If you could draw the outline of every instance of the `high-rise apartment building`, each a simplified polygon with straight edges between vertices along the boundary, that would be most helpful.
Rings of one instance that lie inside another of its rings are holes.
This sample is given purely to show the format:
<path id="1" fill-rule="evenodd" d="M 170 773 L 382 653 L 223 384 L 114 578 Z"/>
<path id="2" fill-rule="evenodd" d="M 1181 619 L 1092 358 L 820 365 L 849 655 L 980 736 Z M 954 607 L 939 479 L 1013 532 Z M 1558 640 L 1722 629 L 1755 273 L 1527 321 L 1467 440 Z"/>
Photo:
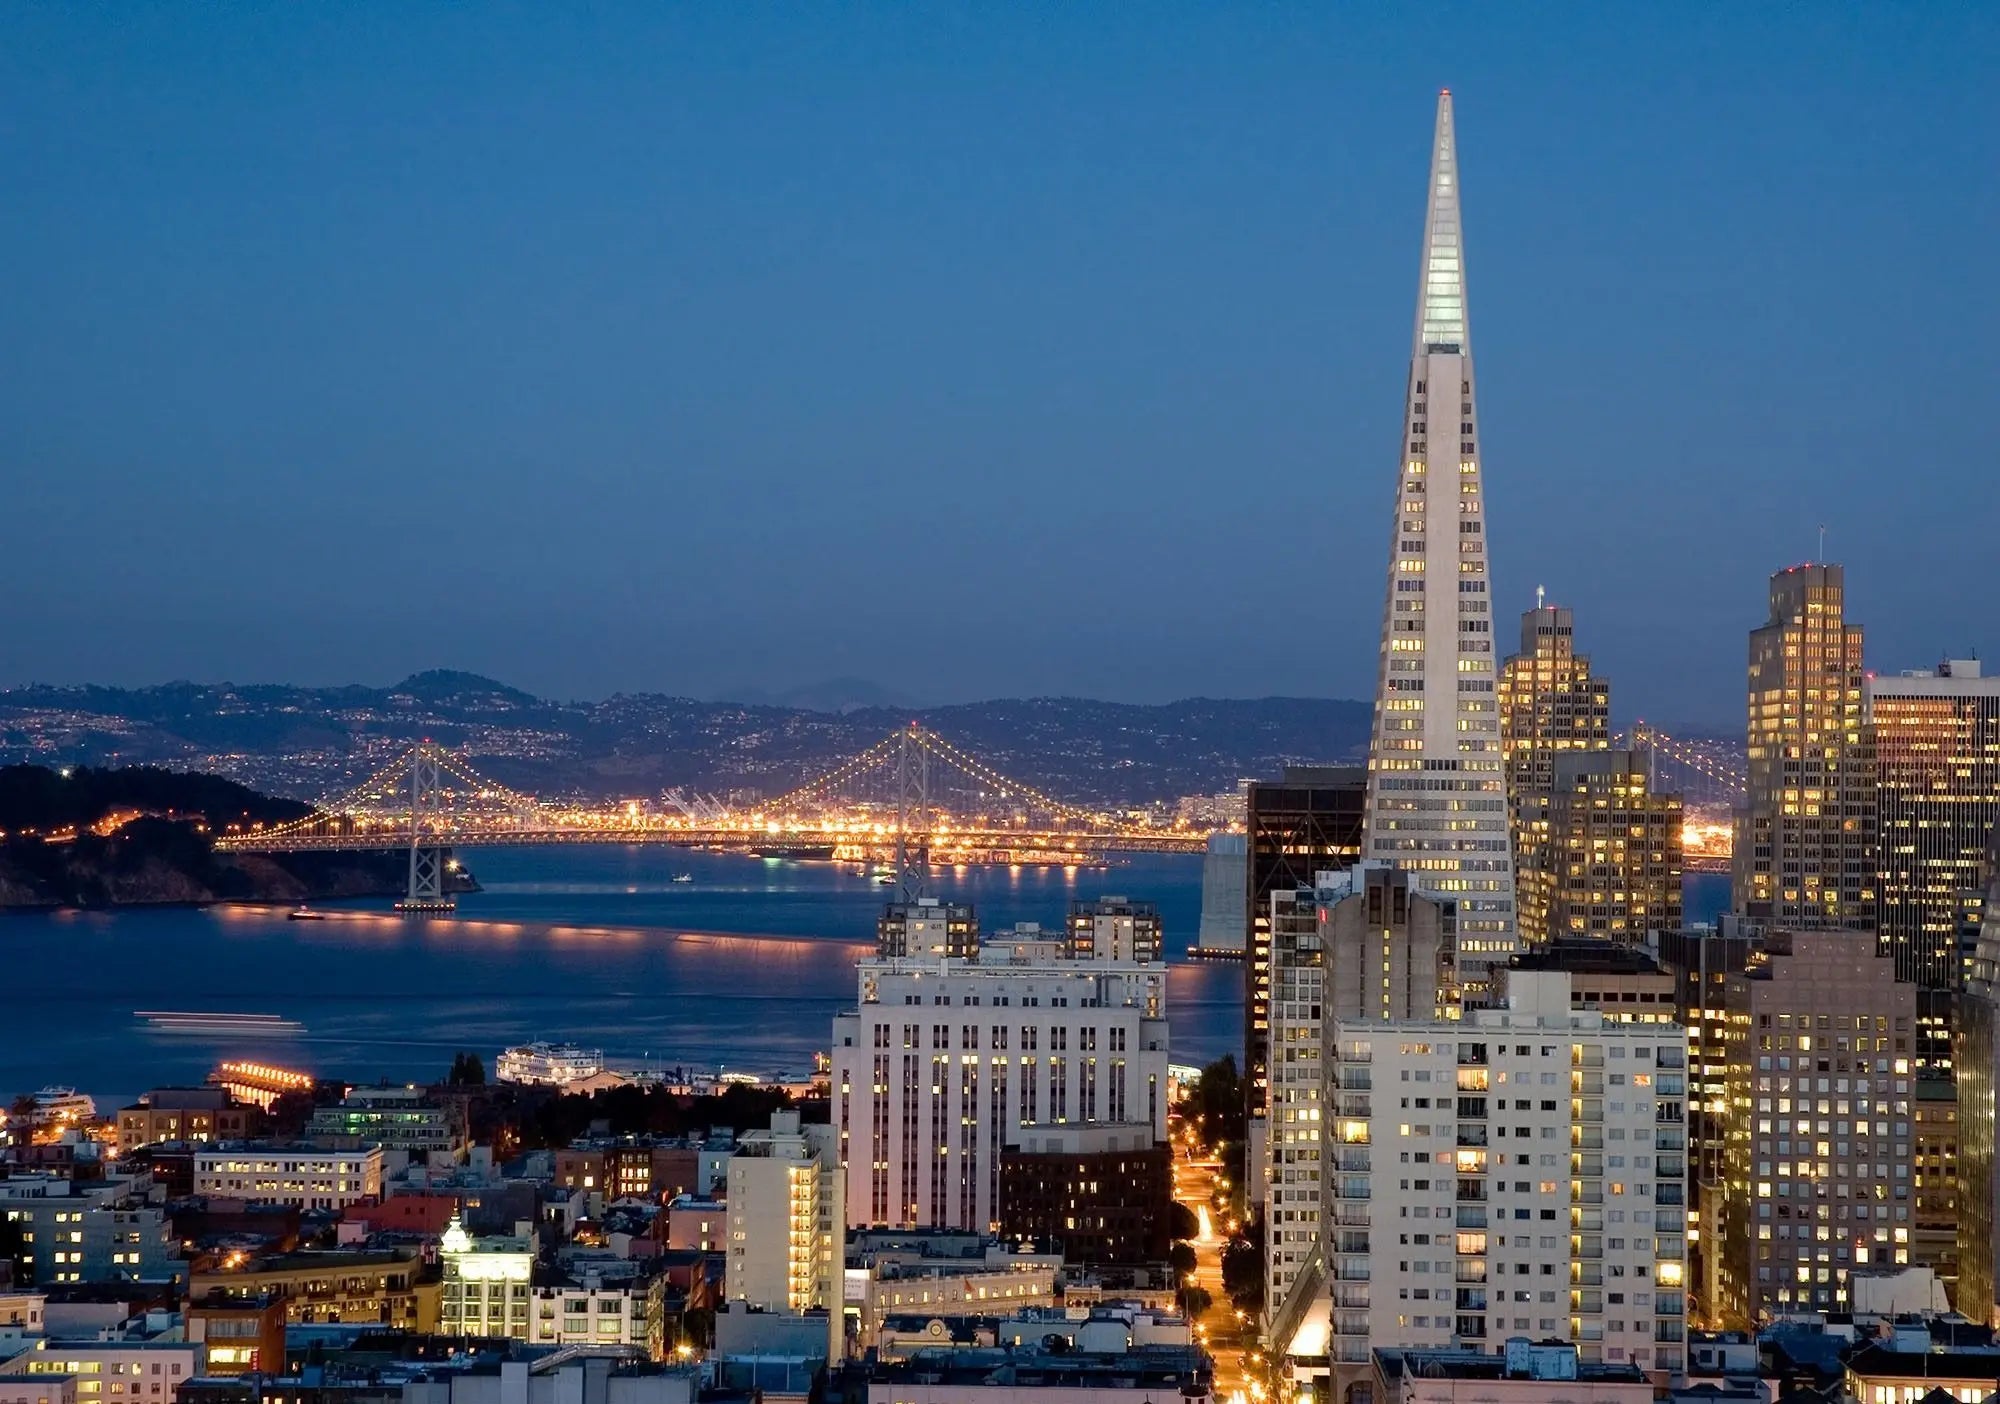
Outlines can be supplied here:
<path id="1" fill-rule="evenodd" d="M 1255 1165 L 1266 1112 L 1266 1082 L 1270 1036 L 1271 950 L 1271 895 L 1312 885 L 1318 873 L 1343 871 L 1359 861 L 1367 781 L 1366 768 L 1290 766 L 1277 782 L 1252 782 L 1247 790 L 1247 830 L 1248 858 L 1245 925 L 1247 935 L 1244 1078 Z"/>
<path id="2" fill-rule="evenodd" d="M 1266 1303 L 1275 1312 L 1313 1256 L 1320 1229 L 1325 1037 L 1335 1017 L 1434 1020 L 1447 1016 L 1457 991 L 1451 977 L 1448 903 L 1424 895 L 1409 873 L 1381 864 L 1362 864 L 1342 873 L 1321 873 L 1312 885 L 1272 894 L 1272 1056 L 1264 1175 L 1254 1178 L 1263 1190 L 1266 1251 Z"/>
<path id="3" fill-rule="evenodd" d="M 859 1007 L 834 1018 L 832 1055 L 833 1120 L 845 1173 L 846 1222 L 851 1226 L 959 1228 L 988 1232 L 999 1222 L 1001 1154 L 1044 1126 L 1117 1126 L 1130 1144 L 1156 1144 L 1166 1139 L 1168 1052 L 1164 964 L 1069 958 L 1066 933 L 1043 936 L 988 942 L 974 960 L 939 956 L 866 959 L 859 964 Z"/>
<path id="4" fill-rule="evenodd" d="M 975 910 L 970 904 L 950 903 L 936 898 L 920 897 L 912 901 L 887 904 L 877 923 L 878 955 L 888 958 L 913 957 L 937 957 L 970 958 L 979 950 L 980 933 Z"/>
<path id="5" fill-rule="evenodd" d="M 1875 776 L 1863 720 L 1863 630 L 1845 621 L 1843 567 L 1807 563 L 1780 571 L 1770 579 L 1770 622 L 1750 632 L 1746 802 L 1738 814 L 1734 846 L 1736 911 L 1776 929 L 1834 927 L 1873 931 L 1876 919 L 1875 850 Z"/>
<path id="6" fill-rule="evenodd" d="M 1131 960 L 1147 964 L 1164 959 L 1163 928 L 1156 904 L 1133 900 L 1121 896 L 1105 896 L 1093 901 L 1073 901 L 1068 918 L 1071 959 Z"/>
<path id="7" fill-rule="evenodd" d="M 1596 750 L 1555 754 L 1545 787 L 1522 795 L 1517 810 L 1517 877 L 1522 933 L 1531 942 L 1595 936 L 1640 945 L 1649 931 L 1677 930 L 1682 922 L 1683 806 L 1680 796 L 1654 789 L 1647 760 L 1632 750 Z"/>
<path id="8" fill-rule="evenodd" d="M 1684 1041 L 1678 1025 L 1611 1021 L 1595 1010 L 1574 1010 L 1567 972 L 1509 971 L 1505 1007 L 1467 1009 L 1461 1021 L 1338 1020 L 1329 1032 L 1321 1243 L 1326 1287 L 1313 1303 L 1295 1289 L 1272 1321 L 1272 1346 L 1307 1372 L 1322 1358 L 1335 1378 L 1335 1399 L 1376 1348 L 1458 1346 L 1493 1353 L 1515 1335 L 1571 1339 L 1584 1359 L 1631 1364 L 1664 1377 L 1683 1361 Z"/>
<path id="9" fill-rule="evenodd" d="M 1810 930 L 1769 933 L 1748 969 L 1728 979 L 1727 1071 L 1729 1118 L 1721 1201 L 1708 1232 L 1718 1235 L 1719 1298 L 1713 1312 L 1726 1324 L 1740 1327 L 1777 1314 L 1852 1310 L 1849 1282 L 1854 1270 L 1910 1263 L 1913 1226 L 1915 986 L 1896 980 L 1891 960 L 1878 952 L 1872 931 Z"/>
<path id="10" fill-rule="evenodd" d="M 728 1252 L 725 1285 L 727 1298 L 771 1311 L 795 1313 L 838 1306 L 841 1280 L 835 1246 L 845 1241 L 845 1224 L 838 1219 L 837 1146 L 834 1127 L 801 1124 L 798 1111 L 774 1112 L 769 1129 L 749 1131 L 740 1138 L 727 1170 Z"/>
<path id="11" fill-rule="evenodd" d="M 1364 856 L 1397 864 L 1417 874 L 1429 889 L 1453 899 L 1460 975 L 1472 986 L 1517 947 L 1515 896 L 1499 718 L 1480 449 L 1468 321 L 1460 191 L 1451 99 L 1448 91 L 1439 97 L 1432 153 L 1420 289 L 1406 402 L 1368 779 Z"/>
<path id="12" fill-rule="evenodd" d="M 1878 935 L 1900 975 L 1927 990 L 1959 990 L 1971 952 L 1961 947 L 1961 932 L 1976 928 L 1982 870 L 2000 819 L 2000 677 L 1986 677 L 1977 660 L 1948 660 L 1933 671 L 1867 678 L 1863 704 L 1874 751 L 1876 788 Z"/>

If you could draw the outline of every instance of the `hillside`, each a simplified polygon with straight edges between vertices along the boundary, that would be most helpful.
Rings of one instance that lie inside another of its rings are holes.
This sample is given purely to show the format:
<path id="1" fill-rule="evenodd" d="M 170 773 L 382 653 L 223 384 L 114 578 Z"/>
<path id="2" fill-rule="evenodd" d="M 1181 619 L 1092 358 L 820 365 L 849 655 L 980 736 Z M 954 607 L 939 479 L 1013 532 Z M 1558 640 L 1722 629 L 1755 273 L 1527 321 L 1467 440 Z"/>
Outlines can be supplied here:
<path id="1" fill-rule="evenodd" d="M 718 793 L 777 794 L 826 770 L 915 718 L 1011 777 L 1081 804 L 1140 804 L 1229 788 L 1241 777 L 1275 774 L 1285 763 L 1354 760 L 1365 752 L 1370 707 L 1364 702 L 1311 699 L 1189 699 L 1161 705 L 1129 705 L 1070 698 L 1012 699 L 915 710 L 866 705 L 828 712 L 790 706 L 708 702 L 654 694 L 621 694 L 596 702 L 551 702 L 477 675 L 433 670 L 386 688 L 177 683 L 142 689 L 26 687 L 0 691 L 0 760 L 56 765 L 151 764 L 224 773 L 267 793 L 309 797 L 346 787 L 415 740 L 427 737 L 468 752 L 482 773 L 547 796 L 646 797 L 677 786 Z"/>
<path id="2" fill-rule="evenodd" d="M 0 908 L 114 905 L 252 900 L 286 902 L 395 892 L 400 869 L 395 855 L 305 854 L 276 858 L 224 856 L 214 853 L 210 835 L 221 824 L 248 821 L 281 822 L 309 812 L 303 803 L 270 797 L 216 776 L 172 772 L 152 767 L 60 771 L 18 764 L 0 769 Z"/>

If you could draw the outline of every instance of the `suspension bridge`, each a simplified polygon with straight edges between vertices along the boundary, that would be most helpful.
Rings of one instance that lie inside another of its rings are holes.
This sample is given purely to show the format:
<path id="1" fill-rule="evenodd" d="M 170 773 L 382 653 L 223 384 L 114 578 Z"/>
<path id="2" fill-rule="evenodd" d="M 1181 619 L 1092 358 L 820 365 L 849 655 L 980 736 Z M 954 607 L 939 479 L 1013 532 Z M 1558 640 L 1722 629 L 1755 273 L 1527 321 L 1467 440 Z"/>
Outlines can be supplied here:
<path id="1" fill-rule="evenodd" d="M 907 889 L 931 863 L 1088 864 L 1120 852 L 1194 853 L 1204 849 L 1209 829 L 1142 825 L 1110 811 L 1071 804 L 1008 777 L 932 730 L 913 722 L 794 790 L 754 804 L 733 806 L 682 788 L 668 792 L 664 809 L 632 803 L 561 803 L 526 794 L 479 774 L 462 755 L 434 742 L 421 741 L 347 792 L 325 798 L 300 820 L 224 833 L 216 842 L 221 852 L 406 851 L 410 854 L 405 910 L 449 910 L 449 857 L 457 848 L 650 844 L 894 864 L 897 883 Z M 1744 773 L 1725 747 L 1675 738 L 1643 724 L 1612 739 L 1651 754 L 1662 786 L 1686 793 L 1691 816 L 1704 807 L 1726 862 L 1726 827 L 1712 818 L 1742 796 Z M 1690 842 L 1689 867 L 1703 865 L 1699 845 Z"/>
<path id="2" fill-rule="evenodd" d="M 1118 852 L 1199 852 L 1209 830 L 1153 827 L 1063 801 L 1001 774 L 982 760 L 921 725 L 911 724 L 788 793 L 748 806 L 731 806 L 686 790 L 670 792 L 666 810 L 627 804 L 562 804 L 525 794 L 479 774 L 462 756 L 434 742 L 422 741 L 346 793 L 323 799 L 299 820 L 224 833 L 216 840 L 219 851 L 242 853 L 409 850 L 410 874 L 404 909 L 449 910 L 448 867 L 453 849 L 503 846 L 656 844 L 859 861 L 895 861 L 900 883 L 908 885 L 912 871 L 933 863 L 1085 864 Z"/>

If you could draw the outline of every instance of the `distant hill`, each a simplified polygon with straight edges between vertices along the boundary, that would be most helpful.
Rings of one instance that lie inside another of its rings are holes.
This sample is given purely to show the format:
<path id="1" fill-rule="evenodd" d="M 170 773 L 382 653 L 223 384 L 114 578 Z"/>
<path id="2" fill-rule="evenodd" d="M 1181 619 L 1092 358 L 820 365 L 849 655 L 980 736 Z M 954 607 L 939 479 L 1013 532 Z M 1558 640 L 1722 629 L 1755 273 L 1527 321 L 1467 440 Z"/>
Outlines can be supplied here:
<path id="1" fill-rule="evenodd" d="M 150 764 L 222 773 L 268 793 L 308 798 L 351 785 L 414 740 L 427 737 L 467 752 L 483 774 L 549 796 L 643 797 L 673 788 L 774 795 L 816 776 L 915 718 L 1009 777 L 1078 803 L 1137 805 L 1230 788 L 1242 777 L 1275 775 L 1286 763 L 1354 761 L 1364 756 L 1371 709 L 1367 702 L 1300 698 L 1189 699 L 1157 706 L 1069 698 L 1010 699 L 919 709 L 869 699 L 866 684 L 836 682 L 826 708 L 771 703 L 713 702 L 654 694 L 622 694 L 590 703 L 553 702 L 474 674 L 430 670 L 386 688 L 175 683 L 140 689 L 29 686 L 0 691 L 0 761 L 60 765 Z"/>
<path id="2" fill-rule="evenodd" d="M 220 777 L 145 767 L 56 770 L 35 766 L 0 766 L 0 908 L 128 905 L 246 900 L 284 902 L 396 892 L 401 871 L 395 854 L 303 854 L 232 857 L 215 853 L 212 835 L 229 823 L 282 822 L 311 812 L 298 801 L 272 798 Z"/>

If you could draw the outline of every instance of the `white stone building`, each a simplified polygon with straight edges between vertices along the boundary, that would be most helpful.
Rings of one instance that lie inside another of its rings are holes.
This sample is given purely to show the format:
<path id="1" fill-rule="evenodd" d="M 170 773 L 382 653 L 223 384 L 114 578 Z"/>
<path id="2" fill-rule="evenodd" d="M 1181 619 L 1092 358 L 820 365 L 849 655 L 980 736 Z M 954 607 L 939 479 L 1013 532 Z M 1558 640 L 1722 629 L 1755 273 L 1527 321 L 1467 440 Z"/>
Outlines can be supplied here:
<path id="1" fill-rule="evenodd" d="M 997 1222 L 1001 1152 L 1027 1125 L 1149 1123 L 1160 1141 L 1166 1135 L 1168 1048 L 1164 964 L 1061 958 L 1041 942 L 997 942 L 981 947 L 977 959 L 882 957 L 860 963 L 858 1008 L 834 1019 L 832 1088 L 848 1225 L 992 1229 Z"/>

